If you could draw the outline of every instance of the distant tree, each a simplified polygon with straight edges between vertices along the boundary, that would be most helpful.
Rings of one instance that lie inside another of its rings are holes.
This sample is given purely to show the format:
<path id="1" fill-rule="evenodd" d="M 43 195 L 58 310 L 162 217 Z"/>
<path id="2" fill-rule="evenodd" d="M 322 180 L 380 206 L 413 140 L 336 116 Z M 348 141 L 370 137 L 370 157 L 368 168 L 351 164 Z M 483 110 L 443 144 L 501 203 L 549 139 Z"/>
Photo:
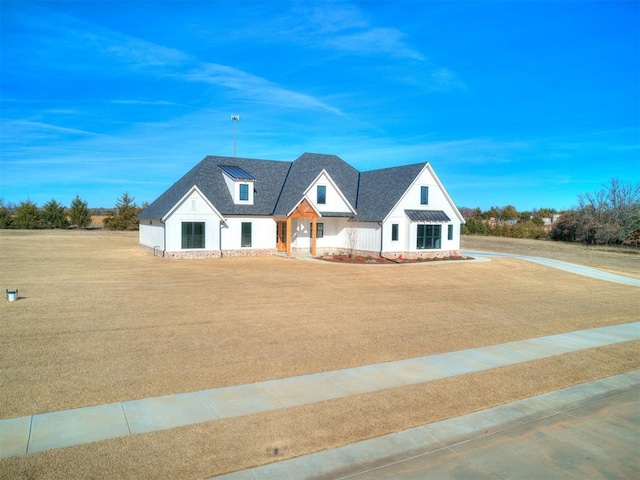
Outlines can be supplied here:
<path id="1" fill-rule="evenodd" d="M 80 199 L 79 195 L 76 195 L 72 202 L 68 212 L 71 225 L 79 228 L 83 228 L 88 227 L 91 223 L 91 214 L 89 210 L 87 202 Z"/>
<path id="2" fill-rule="evenodd" d="M 502 208 L 498 206 L 493 206 L 487 211 L 483 213 L 483 215 L 486 219 L 490 219 L 493 218 L 497 220 L 500 220 L 502 216 Z"/>
<path id="3" fill-rule="evenodd" d="M 552 225 L 551 229 L 549 231 L 548 236 L 551 240 L 569 242 L 575 242 L 577 238 L 577 224 L 574 211 L 570 210 L 562 213 L 559 221 Z"/>
<path id="4" fill-rule="evenodd" d="M 475 216 L 477 210 L 479 213 L 480 209 L 479 208 L 475 209 L 474 209 L 467 207 L 460 207 L 459 210 L 464 219 L 468 219 L 473 217 Z"/>
<path id="5" fill-rule="evenodd" d="M 577 241 L 588 244 L 613 244 L 635 246 L 640 246 L 640 183 L 626 183 L 614 178 L 601 190 L 578 195 L 578 205 L 569 211 L 563 212 L 559 221 L 555 224 L 548 236 L 554 240 Z"/>
<path id="6" fill-rule="evenodd" d="M 576 216 L 578 239 L 586 243 L 627 244 L 628 238 L 634 238 L 640 230 L 640 182 L 635 184 L 623 182 L 615 178 L 609 181 L 605 188 L 596 192 L 582 194 L 578 196 L 579 204 L 576 210 Z"/>
<path id="7" fill-rule="evenodd" d="M 40 218 L 39 210 L 37 204 L 29 200 L 27 200 L 20 203 L 16 208 L 12 224 L 13 228 L 24 229 L 36 229 L 43 228 L 43 224 Z"/>
<path id="8" fill-rule="evenodd" d="M 557 210 L 553 208 L 541 208 L 533 212 L 533 216 L 543 218 L 550 218 L 552 214 L 558 213 L 557 212 Z"/>
<path id="9" fill-rule="evenodd" d="M 57 201 L 53 199 L 45 204 L 40 212 L 40 217 L 44 228 L 69 228 L 69 223 L 67 219 L 66 211 L 65 207 L 57 202 Z"/>
<path id="10" fill-rule="evenodd" d="M 522 212 L 518 212 L 518 221 L 521 222 L 526 222 L 531 220 L 533 216 L 532 213 L 533 212 L 525 211 L 520 211 Z"/>
<path id="11" fill-rule="evenodd" d="M 518 213 L 515 207 L 511 205 L 506 205 L 508 206 L 503 207 L 501 213 L 501 219 L 504 220 L 516 220 L 518 217 Z"/>
<path id="12" fill-rule="evenodd" d="M 134 202 L 135 198 L 129 196 L 128 192 L 125 192 L 117 202 L 115 208 L 115 214 L 111 214 L 104 218 L 103 223 L 104 227 L 110 230 L 137 230 L 139 227 L 139 222 L 137 216 L 139 210 Z"/>
<path id="13" fill-rule="evenodd" d="M 489 229 L 486 221 L 482 217 L 481 215 L 477 215 L 466 219 L 466 223 L 462 226 L 462 234 L 477 235 L 487 235 Z"/>
<path id="14" fill-rule="evenodd" d="M 13 216 L 11 210 L 4 204 L 4 200 L 0 197 L 0 229 L 7 229 L 12 227 L 13 220 Z"/>

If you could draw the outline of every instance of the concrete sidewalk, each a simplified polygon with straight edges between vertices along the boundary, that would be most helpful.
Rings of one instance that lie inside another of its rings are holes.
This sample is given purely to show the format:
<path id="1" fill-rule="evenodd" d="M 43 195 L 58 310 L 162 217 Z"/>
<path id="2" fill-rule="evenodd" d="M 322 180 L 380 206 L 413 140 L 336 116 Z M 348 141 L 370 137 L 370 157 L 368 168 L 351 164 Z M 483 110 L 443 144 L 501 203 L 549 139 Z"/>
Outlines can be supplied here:
<path id="1" fill-rule="evenodd" d="M 30 453 L 216 420 L 220 418 L 239 416 L 343 397 L 354 394 L 419 383 L 546 357 L 633 340 L 640 339 L 640 322 L 572 332 L 442 354 L 250 384 L 135 400 L 0 420 L 0 458 L 22 455 Z"/>
<path id="2" fill-rule="evenodd" d="M 537 478 L 638 478 L 640 464 L 637 453 L 640 449 L 640 370 L 567 388 L 447 420 L 309 455 L 216 477 L 220 480 L 235 480 L 372 479 L 439 479 L 472 478 L 480 479 Z"/>

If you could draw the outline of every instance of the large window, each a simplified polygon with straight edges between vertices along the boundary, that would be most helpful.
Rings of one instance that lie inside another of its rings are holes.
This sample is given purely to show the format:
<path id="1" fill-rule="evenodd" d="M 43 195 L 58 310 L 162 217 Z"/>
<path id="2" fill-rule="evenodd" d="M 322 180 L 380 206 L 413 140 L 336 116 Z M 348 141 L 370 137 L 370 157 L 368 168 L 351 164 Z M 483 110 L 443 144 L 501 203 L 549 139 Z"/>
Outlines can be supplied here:
<path id="1" fill-rule="evenodd" d="M 394 241 L 398 241 L 399 235 L 399 224 L 392 224 L 391 236 L 391 240 Z"/>
<path id="2" fill-rule="evenodd" d="M 417 249 L 437 249 L 441 248 L 441 225 L 427 225 L 419 224 L 417 227 Z"/>
<path id="3" fill-rule="evenodd" d="M 317 204 L 326 204 L 326 186 L 321 185 L 317 185 Z"/>
<path id="4" fill-rule="evenodd" d="M 205 222 L 182 222 L 182 249 L 186 249 L 205 248 Z"/>
<path id="5" fill-rule="evenodd" d="M 252 223 L 248 222 L 242 222 L 241 227 L 241 247 L 252 247 Z"/>
<path id="6" fill-rule="evenodd" d="M 427 205 L 428 203 L 428 187 L 426 186 L 421 186 L 420 201 L 421 204 L 423 205 Z"/>
<path id="7" fill-rule="evenodd" d="M 249 185 L 245 183 L 241 183 L 239 186 L 239 200 L 242 201 L 248 201 L 249 199 Z"/>

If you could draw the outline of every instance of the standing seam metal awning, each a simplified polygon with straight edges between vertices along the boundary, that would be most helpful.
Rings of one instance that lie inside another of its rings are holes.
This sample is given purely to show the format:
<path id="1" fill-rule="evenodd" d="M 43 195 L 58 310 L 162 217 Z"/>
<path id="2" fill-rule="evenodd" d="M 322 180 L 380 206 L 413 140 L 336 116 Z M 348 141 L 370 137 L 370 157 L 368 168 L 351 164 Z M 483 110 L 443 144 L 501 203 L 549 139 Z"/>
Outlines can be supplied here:
<path id="1" fill-rule="evenodd" d="M 254 176 L 250 174 L 241 168 L 237 166 L 225 165 L 219 165 L 219 168 L 234 180 L 256 180 Z"/>
<path id="2" fill-rule="evenodd" d="M 451 222 L 450 218 L 446 215 L 444 211 L 432 210 L 405 210 L 405 214 L 408 216 L 411 221 L 422 222 Z"/>

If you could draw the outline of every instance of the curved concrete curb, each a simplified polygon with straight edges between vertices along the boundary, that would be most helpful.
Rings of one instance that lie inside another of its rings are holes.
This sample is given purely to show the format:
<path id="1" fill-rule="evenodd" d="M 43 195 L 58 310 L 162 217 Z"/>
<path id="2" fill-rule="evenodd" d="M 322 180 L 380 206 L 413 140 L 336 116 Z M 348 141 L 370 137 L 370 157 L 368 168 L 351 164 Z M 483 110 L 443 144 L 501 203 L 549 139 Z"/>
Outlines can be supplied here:
<path id="1" fill-rule="evenodd" d="M 637 279 L 614 274 L 593 268 L 547 258 L 514 254 L 463 250 L 462 254 L 478 258 L 487 257 L 499 257 L 514 258 L 527 261 L 562 270 L 571 273 L 610 282 L 633 286 L 640 286 L 640 279 Z"/>
<path id="2" fill-rule="evenodd" d="M 406 460 L 432 453 L 480 438 L 487 437 L 535 422 L 628 392 L 640 392 L 640 370 L 570 387 L 462 416 L 351 444 L 341 447 L 251 469 L 215 477 L 226 480 L 264 480 L 277 478 L 281 480 L 326 479 L 346 478 Z"/>

